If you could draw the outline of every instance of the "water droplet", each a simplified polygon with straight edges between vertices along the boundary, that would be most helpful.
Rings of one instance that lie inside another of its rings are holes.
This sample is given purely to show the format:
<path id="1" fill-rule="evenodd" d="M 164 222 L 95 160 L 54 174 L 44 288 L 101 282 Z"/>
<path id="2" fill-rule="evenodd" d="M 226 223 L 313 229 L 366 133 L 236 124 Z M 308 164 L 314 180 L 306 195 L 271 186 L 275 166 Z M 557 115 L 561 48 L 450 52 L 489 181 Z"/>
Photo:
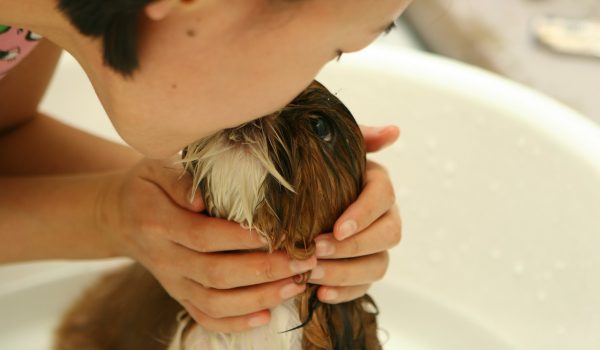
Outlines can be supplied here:
<path id="1" fill-rule="evenodd" d="M 516 141 L 516 143 L 517 147 L 521 148 L 525 148 L 528 143 L 527 139 L 523 136 L 520 136 Z"/>
<path id="2" fill-rule="evenodd" d="M 564 270 L 566 269 L 568 265 L 567 262 L 566 262 L 562 260 L 556 260 L 554 264 L 555 269 L 560 270 Z"/>
<path id="3" fill-rule="evenodd" d="M 361 304 L 362 307 L 365 312 L 372 314 L 376 314 L 378 311 L 377 307 L 372 303 L 370 302 L 363 301 Z"/>
<path id="4" fill-rule="evenodd" d="M 428 157 L 426 161 L 426 162 L 428 166 L 434 168 L 432 167 L 437 167 L 439 163 L 438 159 L 435 157 Z"/>
<path id="5" fill-rule="evenodd" d="M 546 300 L 548 295 L 546 290 L 541 290 L 537 292 L 536 296 L 538 300 L 538 301 L 542 302 Z"/>
<path id="6" fill-rule="evenodd" d="M 501 250 L 500 250 L 496 248 L 496 249 L 491 250 L 490 253 L 491 258 L 496 259 L 496 260 L 501 258 L 502 257 L 502 253 Z"/>
<path id="7" fill-rule="evenodd" d="M 444 170 L 447 174 L 452 175 L 456 172 L 457 168 L 457 166 L 456 162 L 449 160 L 450 161 L 446 161 L 444 165 Z"/>
<path id="8" fill-rule="evenodd" d="M 446 231 L 443 229 L 439 229 L 434 232 L 433 236 L 439 239 L 446 237 Z"/>
<path id="9" fill-rule="evenodd" d="M 500 191 L 500 184 L 496 182 L 492 182 L 491 184 L 490 182 L 489 188 L 490 192 L 495 193 L 499 193 Z"/>
<path id="10" fill-rule="evenodd" d="M 429 219 L 431 217 L 431 213 L 430 209 L 426 208 L 422 208 L 418 213 L 419 218 L 423 220 Z"/>
<path id="11" fill-rule="evenodd" d="M 442 259 L 443 257 L 441 252 L 437 250 L 433 250 L 429 252 L 429 258 L 431 262 L 435 263 L 439 263 Z"/>
<path id="12" fill-rule="evenodd" d="M 449 179 L 444 179 L 442 182 L 442 188 L 446 190 L 452 189 L 454 186 L 454 181 L 453 181 Z"/>
<path id="13" fill-rule="evenodd" d="M 383 345 L 384 343 L 384 345 L 389 342 L 390 338 L 390 334 L 387 330 L 380 328 L 377 329 L 377 334 L 378 338 Z"/>
<path id="14" fill-rule="evenodd" d="M 516 262 L 513 266 L 513 270 L 516 275 L 522 275 L 524 272 L 524 267 L 523 263 L 519 262 Z"/>
<path id="15" fill-rule="evenodd" d="M 431 136 L 429 137 L 428 137 L 426 141 L 426 145 L 427 149 L 432 150 L 433 150 L 437 149 L 438 145 L 438 142 L 436 138 Z"/>
<path id="16" fill-rule="evenodd" d="M 399 187 L 397 191 L 398 198 L 406 198 L 410 196 L 411 194 L 411 190 L 407 187 Z"/>
<path id="17" fill-rule="evenodd" d="M 486 125 L 486 120 L 483 115 L 477 115 L 475 118 L 475 122 L 480 126 Z"/>
<path id="18" fill-rule="evenodd" d="M 539 275 L 542 280 L 549 281 L 553 279 L 554 275 L 552 272 L 553 271 L 545 271 Z"/>

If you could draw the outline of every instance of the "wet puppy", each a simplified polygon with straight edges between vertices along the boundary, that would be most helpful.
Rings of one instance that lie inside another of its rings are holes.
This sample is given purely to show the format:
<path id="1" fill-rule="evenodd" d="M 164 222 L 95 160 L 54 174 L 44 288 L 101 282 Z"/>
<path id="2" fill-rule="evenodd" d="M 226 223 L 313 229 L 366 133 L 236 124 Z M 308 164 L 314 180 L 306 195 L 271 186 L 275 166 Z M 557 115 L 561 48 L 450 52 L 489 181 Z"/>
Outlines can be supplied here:
<path id="1" fill-rule="evenodd" d="M 183 153 L 183 163 L 194 179 L 194 190 L 201 191 L 209 215 L 235 221 L 256 231 L 268 241 L 270 251 L 283 250 L 296 259 L 306 259 L 315 253 L 315 236 L 322 232 L 331 232 L 335 221 L 347 206 L 355 200 L 362 188 L 366 164 L 364 142 L 356 122 L 345 106 L 319 83 L 314 82 L 290 104 L 278 112 L 231 129 L 224 130 L 188 146 Z M 196 324 L 141 265 L 136 264 L 105 277 L 82 297 L 67 314 L 58 331 L 55 349 L 66 350 L 109 349 L 114 350 L 158 349 L 162 350 L 199 349 L 325 349 L 330 350 L 381 349 L 376 333 L 376 308 L 369 295 L 350 302 L 333 305 L 320 303 L 316 296 L 317 286 L 309 285 L 304 293 L 272 310 L 272 319 L 269 325 L 245 332 L 225 334 L 208 331 Z M 309 274 L 298 277 L 298 283 L 306 283 Z"/>

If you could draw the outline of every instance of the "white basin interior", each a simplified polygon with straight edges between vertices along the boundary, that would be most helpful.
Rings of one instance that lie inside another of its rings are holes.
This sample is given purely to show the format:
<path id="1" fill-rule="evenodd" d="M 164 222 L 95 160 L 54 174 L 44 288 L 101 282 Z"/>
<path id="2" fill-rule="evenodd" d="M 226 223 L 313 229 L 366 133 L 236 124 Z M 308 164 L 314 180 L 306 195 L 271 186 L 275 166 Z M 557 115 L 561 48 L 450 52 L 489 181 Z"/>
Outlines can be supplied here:
<path id="1" fill-rule="evenodd" d="M 343 64 L 324 71 L 321 79 L 342 98 L 363 122 L 398 123 L 404 131 L 399 144 L 375 158 L 388 165 L 396 186 L 404 220 L 404 241 L 394 252 L 386 281 L 449 308 L 495 334 L 516 349 L 600 349 L 600 343 L 600 233 L 600 129 L 585 118 L 537 93 L 474 68 L 418 53 L 380 47 L 375 47 L 347 59 Z M 470 337 L 449 321 L 442 327 L 430 328 L 425 339 L 433 340 L 443 331 L 453 332 L 462 346 L 425 347 L 432 349 L 488 349 L 492 346 L 470 346 Z M 398 315 L 398 322 L 410 322 L 415 315 Z M 429 319 L 432 323 L 438 316 L 431 314 Z"/>
<path id="2" fill-rule="evenodd" d="M 570 110 L 534 92 L 481 71 L 457 63 L 416 52 L 377 45 L 327 66 L 318 78 L 346 102 L 359 121 L 371 124 L 395 123 L 404 130 L 400 143 L 372 157 L 387 165 L 394 180 L 404 221 L 404 242 L 392 252 L 390 268 L 385 280 L 371 290 L 381 309 L 381 327 L 387 339 L 386 349 L 424 350 L 429 349 L 600 349 L 600 255 L 596 253 L 600 244 L 600 129 Z M 98 272 L 107 267 L 106 263 L 65 263 L 59 262 L 0 267 L 0 349 L 47 349 L 52 327 L 61 310 Z M 43 107 L 71 124 L 118 141 L 80 68 L 68 57 L 61 62 L 62 73 L 54 81 Z"/>

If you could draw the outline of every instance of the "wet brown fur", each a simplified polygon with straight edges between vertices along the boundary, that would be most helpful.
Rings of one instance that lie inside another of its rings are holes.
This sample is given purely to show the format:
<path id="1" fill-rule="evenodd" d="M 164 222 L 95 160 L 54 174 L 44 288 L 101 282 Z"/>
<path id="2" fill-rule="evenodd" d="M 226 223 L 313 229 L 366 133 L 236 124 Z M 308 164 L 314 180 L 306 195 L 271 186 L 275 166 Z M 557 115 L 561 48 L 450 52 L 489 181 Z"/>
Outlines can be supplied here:
<path id="1" fill-rule="evenodd" d="M 274 250 L 283 249 L 295 258 L 306 259 L 315 252 L 314 238 L 321 232 L 331 232 L 336 218 L 354 201 L 362 189 L 366 164 L 364 143 L 359 129 L 351 114 L 341 102 L 321 85 L 315 82 L 285 108 L 278 112 L 238 128 L 236 132 L 244 132 L 243 128 L 259 128 L 268 140 L 269 154 L 281 176 L 292 185 L 295 193 L 286 189 L 274 176 L 267 176 L 265 183 L 265 200 L 256 208 L 254 226 L 266 234 Z M 182 309 L 141 265 L 135 264 L 105 277 L 82 297 L 67 314 L 57 332 L 56 350 L 75 350 L 166 349 L 176 326 L 176 315 Z M 377 337 L 376 313 L 371 312 L 376 305 L 368 295 L 353 301 L 335 305 L 319 303 L 316 297 L 317 285 L 310 285 L 297 300 L 301 321 L 310 318 L 303 328 L 303 349 L 310 350 L 382 349 Z M 323 118 L 333 130 L 331 141 L 326 142 L 316 137 L 312 122 L 316 118 Z M 202 183 L 199 188 L 204 193 Z"/>

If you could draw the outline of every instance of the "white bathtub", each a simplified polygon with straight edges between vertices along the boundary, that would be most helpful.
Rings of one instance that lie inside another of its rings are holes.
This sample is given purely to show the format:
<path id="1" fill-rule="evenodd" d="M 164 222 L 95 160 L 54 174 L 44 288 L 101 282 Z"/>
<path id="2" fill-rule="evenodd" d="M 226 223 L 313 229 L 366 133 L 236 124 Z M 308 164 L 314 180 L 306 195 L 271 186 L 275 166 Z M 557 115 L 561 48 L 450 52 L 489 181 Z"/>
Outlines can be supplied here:
<path id="1" fill-rule="evenodd" d="M 373 157 L 387 165 L 394 179 L 404 221 L 403 243 L 392 252 L 391 266 L 385 279 L 371 290 L 381 309 L 381 326 L 387 349 L 417 350 L 432 349 L 538 349 L 600 349 L 600 200 L 600 129 L 578 114 L 530 90 L 475 69 L 425 54 L 377 45 L 357 54 L 344 56 L 341 62 L 329 65 L 318 78 L 343 99 L 361 122 L 372 124 L 396 123 L 404 129 L 400 143 Z M 53 324 L 66 304 L 103 269 L 123 261 L 75 263 L 58 262 L 0 267 L 0 349 L 47 349 Z M 67 58 L 61 62 L 61 74 L 54 82 L 43 107 L 68 122 L 114 140 L 118 140 L 75 62 Z"/>

